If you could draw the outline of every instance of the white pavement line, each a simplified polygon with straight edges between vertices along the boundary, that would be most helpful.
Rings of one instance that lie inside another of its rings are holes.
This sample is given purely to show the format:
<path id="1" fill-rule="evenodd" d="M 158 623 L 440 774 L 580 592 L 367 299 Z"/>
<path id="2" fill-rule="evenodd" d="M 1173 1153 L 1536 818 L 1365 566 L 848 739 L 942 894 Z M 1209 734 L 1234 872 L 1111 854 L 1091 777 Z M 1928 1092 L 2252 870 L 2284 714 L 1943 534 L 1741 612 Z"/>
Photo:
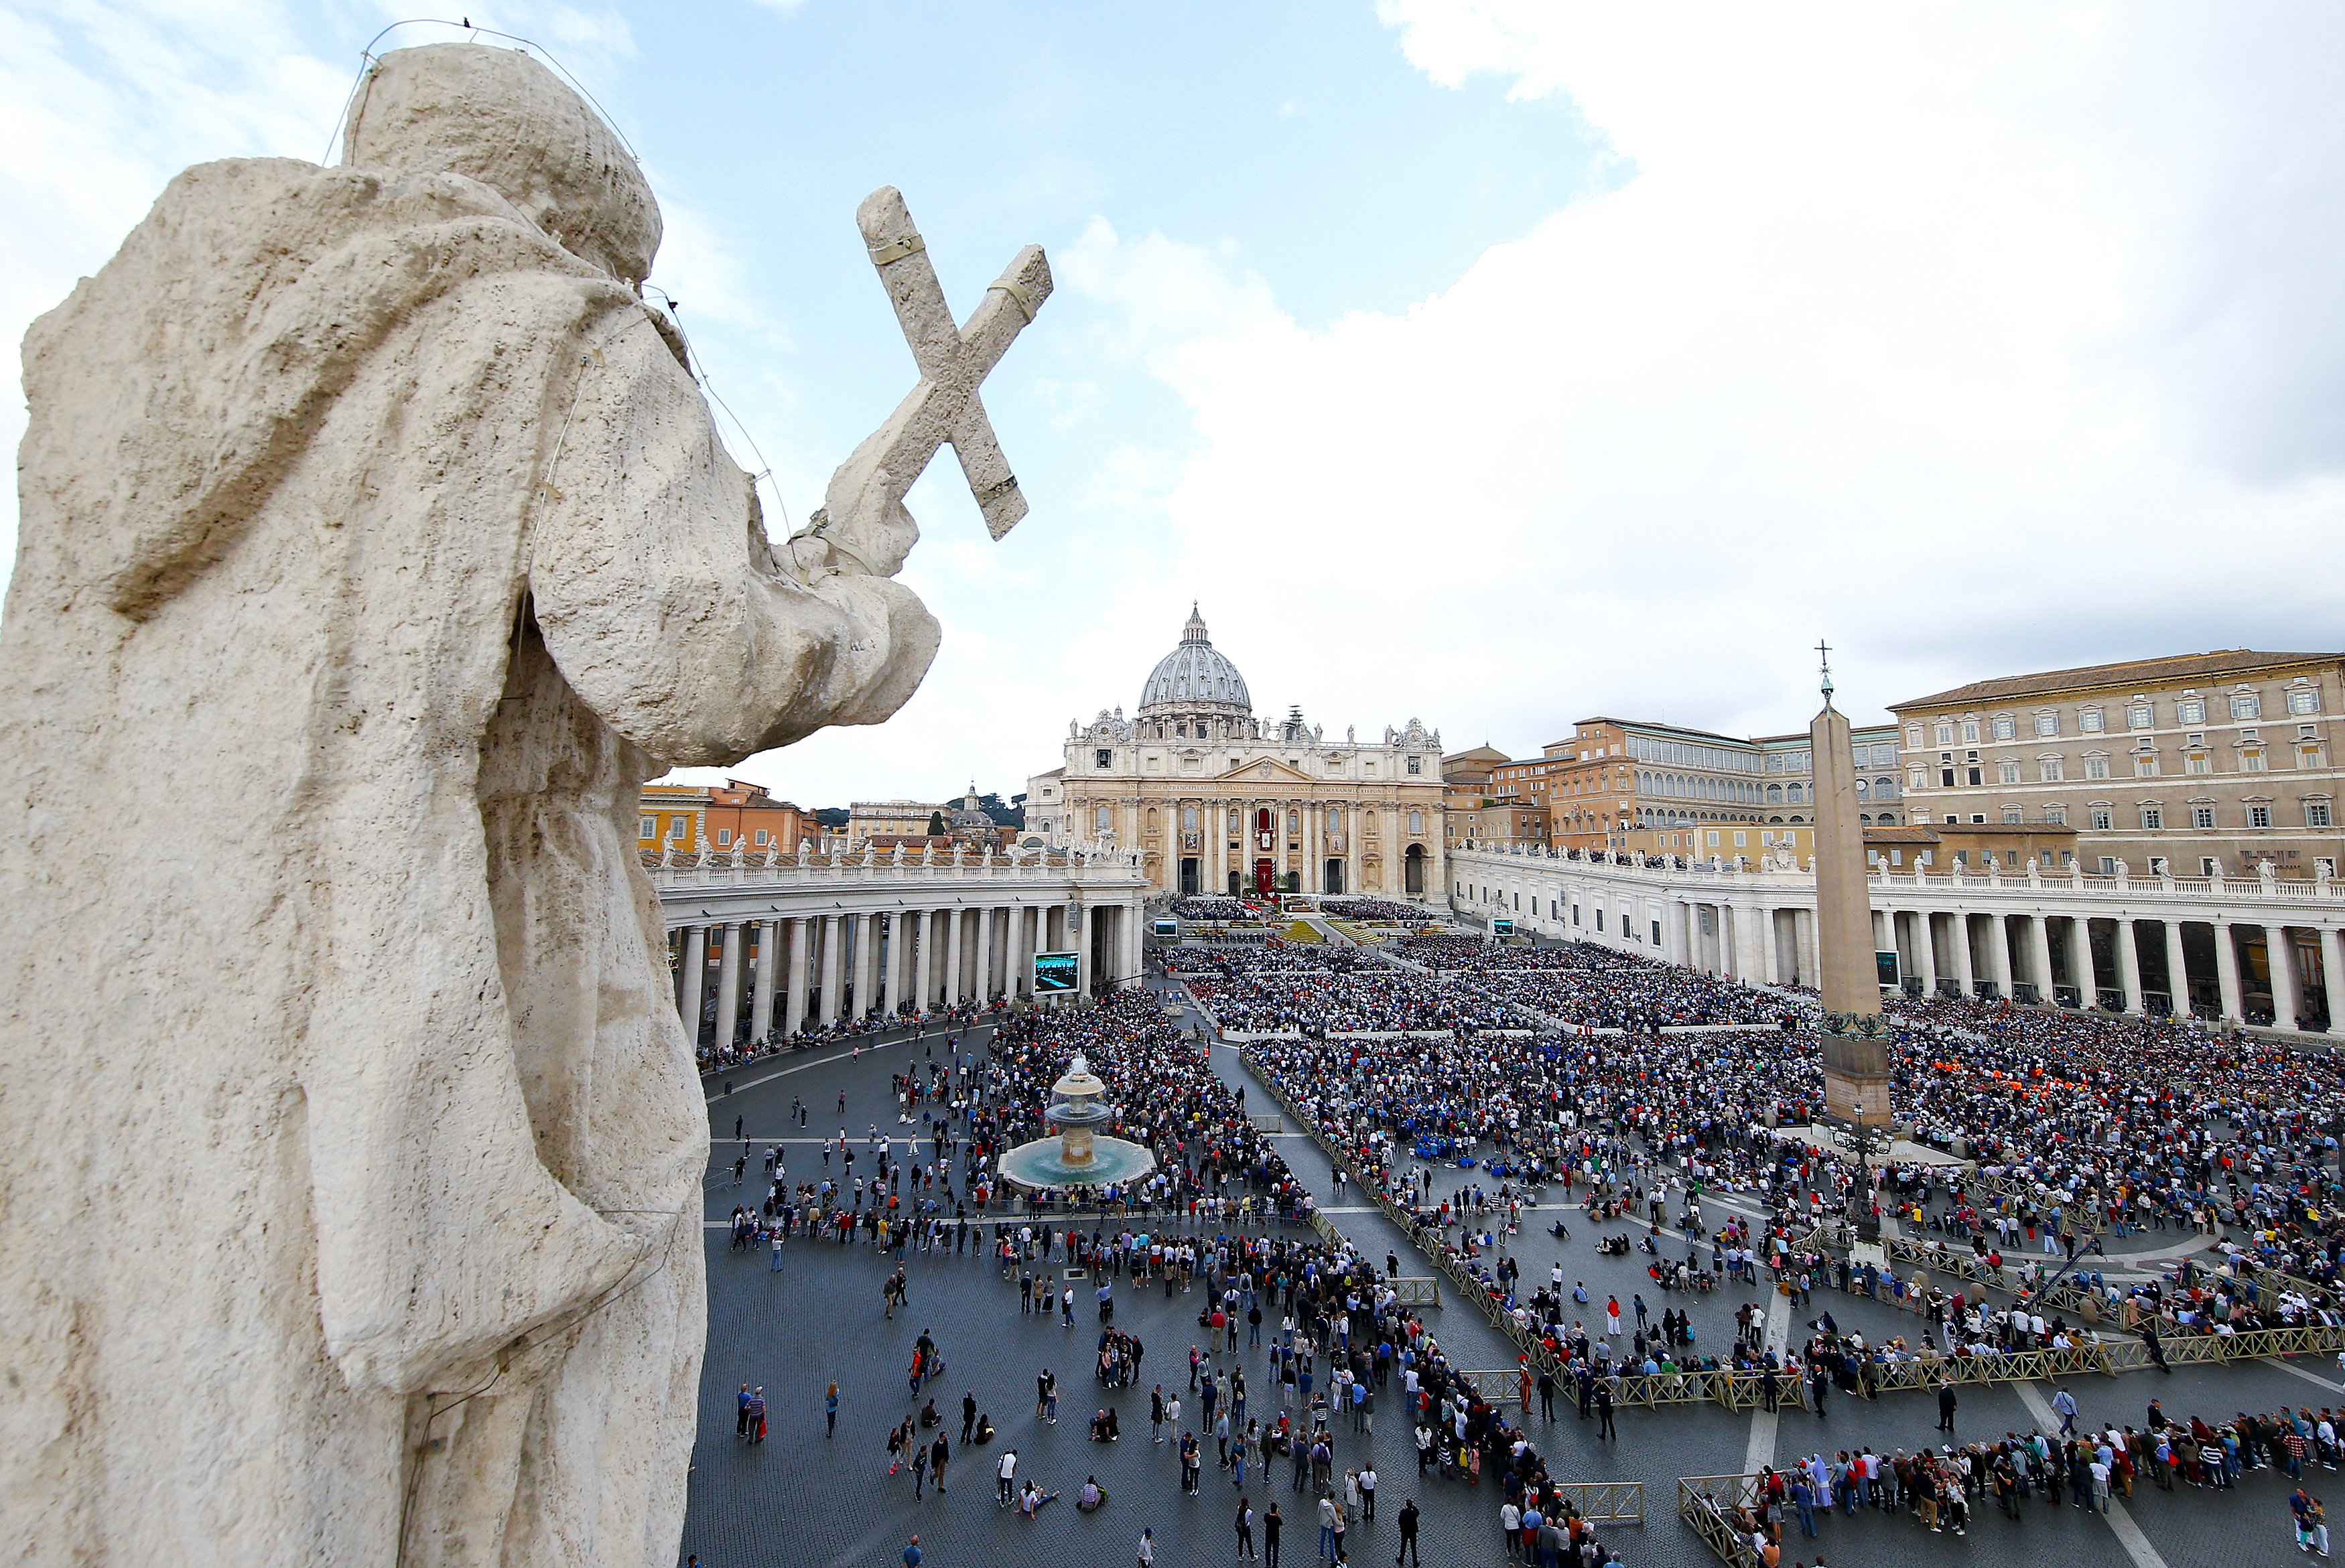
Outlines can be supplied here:
<path id="1" fill-rule="evenodd" d="M 2119 1501 L 2112 1494 L 2103 1516 L 2137 1568 L 2168 1568 L 2165 1559 L 2151 1544 Z M 2041 1392 L 2028 1381 L 2016 1381 L 2010 1384 L 2046 1432 L 2057 1432 L 2060 1425 L 2059 1419 Z"/>
<path id="2" fill-rule="evenodd" d="M 1774 1462 L 1780 1413 L 1761 1409 L 1755 1411 L 1742 1472 L 1753 1473 Z M 1794 1308 L 1792 1299 L 1777 1295 L 1767 1309 L 1764 1341 L 1766 1348 L 1776 1352 L 1779 1365 L 1787 1346 L 1791 1320 Z"/>
<path id="3" fill-rule="evenodd" d="M 2264 1358 L 2267 1363 L 2279 1370 L 2333 1391 L 2345 1392 L 2345 1384 L 2323 1377 L 2294 1365 L 2282 1358 Z"/>
<path id="4" fill-rule="evenodd" d="M 734 1087 L 731 1092 L 738 1093 L 793 1074 L 856 1058 L 855 1048 L 850 1048 L 796 1064 Z M 941 1029 L 912 1036 L 904 1039 L 861 1047 L 862 1054 L 876 1054 L 878 1050 L 929 1041 L 958 1034 L 973 1037 L 981 1030 L 995 1027 L 990 1023 L 964 1028 Z M 705 1097 L 707 1104 L 716 1104 L 727 1096 L 721 1087 L 716 1094 Z"/>

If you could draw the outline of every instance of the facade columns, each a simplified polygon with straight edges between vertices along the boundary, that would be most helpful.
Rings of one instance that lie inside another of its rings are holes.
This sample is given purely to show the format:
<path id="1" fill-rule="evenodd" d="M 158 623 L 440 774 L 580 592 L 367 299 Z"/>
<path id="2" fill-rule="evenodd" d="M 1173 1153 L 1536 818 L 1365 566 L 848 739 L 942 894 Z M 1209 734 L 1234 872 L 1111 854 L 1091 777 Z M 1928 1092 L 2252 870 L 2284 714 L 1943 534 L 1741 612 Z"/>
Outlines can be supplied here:
<path id="1" fill-rule="evenodd" d="M 1026 907 L 1014 904 L 1006 909 L 1004 952 L 1004 976 L 1003 996 L 1012 998 L 1028 995 L 1030 964 L 1026 956 Z"/>
<path id="2" fill-rule="evenodd" d="M 2225 1019 L 2244 1021 L 2244 1006 L 2233 925 L 2228 920 L 2217 920 L 2214 925 L 2220 1006 Z"/>
<path id="3" fill-rule="evenodd" d="M 2167 967 L 2170 1014 L 2177 1017 L 2192 1017 L 2194 1007 L 2179 919 L 2169 916 L 2162 921 Z"/>
<path id="4" fill-rule="evenodd" d="M 1737 967 L 1736 977 L 1747 984 L 1761 984 L 1764 972 L 1758 949 L 1761 915 L 1749 907 L 1736 907 L 1734 919 Z"/>
<path id="5" fill-rule="evenodd" d="M 2285 926 L 2268 925 L 2263 927 L 2274 1017 L 2274 1027 L 2294 1031 L 2299 1024 L 2299 991 L 2295 954 Z"/>
<path id="6" fill-rule="evenodd" d="M 1914 932 L 1915 959 L 1924 996 L 1936 996 L 1938 988 L 1938 974 L 1936 963 L 1934 934 L 1934 916 L 1924 908 L 1914 913 Z"/>
<path id="7" fill-rule="evenodd" d="M 2128 916 L 2122 916 L 2116 922 L 2116 950 L 2122 1009 L 2127 1016 L 2141 1017 L 2145 1010 L 2137 933 L 2134 920 Z"/>
<path id="8" fill-rule="evenodd" d="M 755 984 L 752 1001 L 751 1037 L 753 1041 L 762 1043 L 771 1033 L 774 1002 L 777 987 L 778 943 L 778 921 L 768 919 L 758 923 Z"/>
<path id="9" fill-rule="evenodd" d="M 1703 952 L 1700 933 L 1700 906 L 1690 900 L 1679 905 L 1684 948 L 1684 962 L 1690 969 L 1708 973 L 1706 957 Z M 1564 897 L 1564 906 L 1559 912 L 1568 936 L 1571 934 L 1569 905 L 1574 890 L 1567 888 Z"/>
<path id="10" fill-rule="evenodd" d="M 2048 1006 L 2056 1004 L 2056 994 L 2049 939 L 2047 917 L 2038 914 L 2020 917 L 2027 922 L 2031 966 L 2034 970 L 2038 1003 Z"/>
<path id="11" fill-rule="evenodd" d="M 1954 960 L 1955 978 L 1963 997 L 1967 1000 L 1975 995 L 1975 974 L 1969 911 L 1958 911 L 1950 916 L 1951 952 Z"/>
<path id="12" fill-rule="evenodd" d="M 706 986 L 706 926 L 687 927 L 684 965 L 679 986 L 683 1017 L 687 1036 L 696 1049 L 698 1044 L 703 998 Z"/>
<path id="13" fill-rule="evenodd" d="M 1817 915 L 1813 909 L 1802 908 L 1794 911 L 1795 934 L 1799 947 L 1800 971 L 1803 984 L 1815 985 L 1821 978 L 1821 966 Z"/>
<path id="14" fill-rule="evenodd" d="M 2000 913 L 1988 916 L 1988 928 L 1993 949 L 1992 974 L 2002 996 L 2007 999 L 2015 997 L 2015 975 L 2011 951 L 2009 916 Z"/>
<path id="15" fill-rule="evenodd" d="M 807 987 L 806 976 L 809 920 L 805 917 L 789 920 L 789 947 L 784 1027 L 785 1037 L 796 1037 L 804 1024 Z"/>
<path id="16" fill-rule="evenodd" d="M 841 1015 L 840 995 L 841 969 L 840 955 L 843 916 L 833 915 L 822 917 L 818 1021 L 825 1025 L 835 1023 Z"/>

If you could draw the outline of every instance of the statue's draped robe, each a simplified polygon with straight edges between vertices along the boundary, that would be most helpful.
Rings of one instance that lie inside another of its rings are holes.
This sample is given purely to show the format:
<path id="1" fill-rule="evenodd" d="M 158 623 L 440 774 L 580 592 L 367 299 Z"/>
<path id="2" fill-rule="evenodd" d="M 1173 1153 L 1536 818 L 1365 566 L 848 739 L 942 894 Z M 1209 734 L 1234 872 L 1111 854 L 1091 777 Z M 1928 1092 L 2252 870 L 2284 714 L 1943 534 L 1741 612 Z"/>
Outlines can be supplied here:
<path id="1" fill-rule="evenodd" d="M 0 774 L 14 817 L 0 850 L 0 1520 L 22 1563 L 382 1563 L 409 1561 L 629 1564 L 674 1558 L 705 1320 L 700 1185 L 707 1126 L 670 987 L 657 903 L 634 857 L 637 784 L 657 764 L 729 762 L 827 724 L 882 718 L 915 687 L 935 649 L 935 623 L 892 582 L 834 577 L 808 589 L 774 573 L 748 488 L 658 325 L 629 290 L 560 249 L 484 186 L 444 173 L 412 179 L 259 159 L 200 166 L 178 178 L 112 262 L 28 335 L 20 550 L 0 643 Z"/>

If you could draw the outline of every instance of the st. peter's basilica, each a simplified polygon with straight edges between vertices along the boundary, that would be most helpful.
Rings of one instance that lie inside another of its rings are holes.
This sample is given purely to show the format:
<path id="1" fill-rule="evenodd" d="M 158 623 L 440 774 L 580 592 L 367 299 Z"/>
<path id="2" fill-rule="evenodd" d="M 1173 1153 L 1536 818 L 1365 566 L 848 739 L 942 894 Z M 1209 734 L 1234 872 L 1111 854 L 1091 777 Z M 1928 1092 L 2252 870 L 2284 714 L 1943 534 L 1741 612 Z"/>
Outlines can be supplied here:
<path id="1" fill-rule="evenodd" d="M 1177 646 L 1157 663 L 1143 686 L 1135 718 L 1103 708 L 1091 723 L 1071 723 L 1062 767 L 1030 780 L 1025 816 L 1031 834 L 1052 845 L 1106 843 L 1142 849 L 1149 876 L 1161 890 L 1183 893 L 1294 892 L 1419 897 L 1443 890 L 1440 736 L 1414 718 L 1375 741 L 1329 740 L 1294 707 L 1284 719 L 1257 720 L 1244 676 L 1212 643 L 1194 607 Z"/>

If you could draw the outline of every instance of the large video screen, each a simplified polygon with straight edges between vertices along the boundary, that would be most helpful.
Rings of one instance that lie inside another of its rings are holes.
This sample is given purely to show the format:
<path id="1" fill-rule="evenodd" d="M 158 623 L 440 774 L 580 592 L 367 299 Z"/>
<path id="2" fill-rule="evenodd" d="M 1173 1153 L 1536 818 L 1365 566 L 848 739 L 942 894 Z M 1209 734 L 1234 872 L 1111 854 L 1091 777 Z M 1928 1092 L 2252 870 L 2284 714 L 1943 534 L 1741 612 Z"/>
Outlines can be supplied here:
<path id="1" fill-rule="evenodd" d="M 1033 955 L 1032 988 L 1035 995 L 1068 994 L 1078 991 L 1080 979 L 1078 956 L 1076 952 L 1045 952 Z"/>

